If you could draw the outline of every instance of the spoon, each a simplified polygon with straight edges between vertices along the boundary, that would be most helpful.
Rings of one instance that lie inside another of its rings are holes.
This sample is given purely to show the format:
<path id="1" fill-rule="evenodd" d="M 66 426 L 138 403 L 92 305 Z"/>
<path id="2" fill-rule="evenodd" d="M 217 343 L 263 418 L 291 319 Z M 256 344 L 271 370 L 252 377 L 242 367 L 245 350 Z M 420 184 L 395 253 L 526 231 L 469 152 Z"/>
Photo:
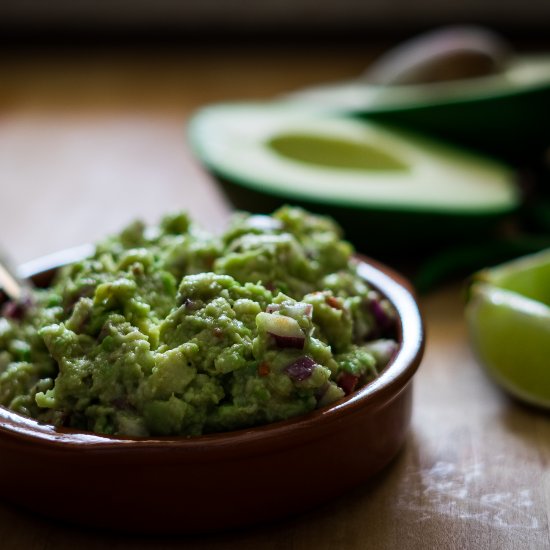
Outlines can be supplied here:
<path id="1" fill-rule="evenodd" d="M 27 301 L 31 290 L 31 286 L 29 282 L 23 280 L 17 275 L 15 270 L 12 266 L 11 262 L 3 252 L 0 256 L 0 289 L 7 297 L 10 301 L 19 304 L 21 304 Z"/>

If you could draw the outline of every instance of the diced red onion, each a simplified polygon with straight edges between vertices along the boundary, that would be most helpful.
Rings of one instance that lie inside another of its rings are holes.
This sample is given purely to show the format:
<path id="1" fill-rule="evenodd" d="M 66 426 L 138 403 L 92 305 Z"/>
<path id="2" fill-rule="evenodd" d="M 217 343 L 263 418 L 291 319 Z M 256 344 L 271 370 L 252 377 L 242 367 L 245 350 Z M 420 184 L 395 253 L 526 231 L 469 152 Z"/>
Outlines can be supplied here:
<path id="1" fill-rule="evenodd" d="M 25 315 L 29 309 L 32 305 L 32 301 L 30 297 L 26 297 L 21 301 L 9 301 L 5 303 L 2 307 L 0 312 L 2 316 L 12 320 L 22 320 Z"/>
<path id="2" fill-rule="evenodd" d="M 286 348 L 303 349 L 305 342 L 305 335 L 297 321 L 293 318 L 282 315 L 263 313 L 259 313 L 258 317 L 263 325 L 264 330 L 274 338 L 277 347 L 282 348 Z"/>
<path id="3" fill-rule="evenodd" d="M 373 355 L 377 363 L 377 368 L 380 369 L 385 367 L 393 357 L 397 351 L 399 347 L 396 341 L 389 339 L 378 339 L 370 342 L 363 347 Z"/>
<path id="4" fill-rule="evenodd" d="M 392 325 L 393 321 L 388 315 L 382 306 L 381 302 L 376 299 L 369 302 L 369 310 L 373 315 L 378 326 L 382 331 L 388 328 Z"/>
<path id="5" fill-rule="evenodd" d="M 273 292 L 275 291 L 277 287 L 276 286 L 273 282 L 268 281 L 264 283 L 264 287 L 271 292 Z"/>
<path id="6" fill-rule="evenodd" d="M 274 339 L 277 347 L 281 349 L 303 349 L 305 344 L 305 337 L 294 337 L 282 336 L 269 332 L 269 333 Z"/>
<path id="7" fill-rule="evenodd" d="M 338 377 L 337 382 L 341 389 L 348 395 L 354 391 L 357 384 L 359 380 L 359 377 L 348 372 L 342 372 Z"/>
<path id="8" fill-rule="evenodd" d="M 311 357 L 305 356 L 301 357 L 289 365 L 284 369 L 288 376 L 295 381 L 301 381 L 305 380 L 311 376 L 316 366 L 315 362 Z"/>

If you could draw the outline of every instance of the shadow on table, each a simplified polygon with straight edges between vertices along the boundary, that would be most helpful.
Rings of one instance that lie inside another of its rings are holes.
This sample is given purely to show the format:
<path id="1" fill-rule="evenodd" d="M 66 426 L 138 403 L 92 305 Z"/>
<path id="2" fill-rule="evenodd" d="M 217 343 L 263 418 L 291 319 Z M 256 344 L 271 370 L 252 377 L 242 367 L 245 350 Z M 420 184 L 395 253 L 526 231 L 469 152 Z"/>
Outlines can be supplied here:
<path id="1" fill-rule="evenodd" d="M 543 452 L 546 456 L 550 455 L 550 437 L 545 437 L 541 436 L 541 431 L 546 431 L 547 435 L 550 435 L 550 412 L 549 410 L 522 402 L 515 398 L 510 396 L 506 396 L 506 402 L 500 414 L 499 420 L 506 432 L 526 445 L 532 450 L 541 453 L 544 447 L 545 452 Z"/>

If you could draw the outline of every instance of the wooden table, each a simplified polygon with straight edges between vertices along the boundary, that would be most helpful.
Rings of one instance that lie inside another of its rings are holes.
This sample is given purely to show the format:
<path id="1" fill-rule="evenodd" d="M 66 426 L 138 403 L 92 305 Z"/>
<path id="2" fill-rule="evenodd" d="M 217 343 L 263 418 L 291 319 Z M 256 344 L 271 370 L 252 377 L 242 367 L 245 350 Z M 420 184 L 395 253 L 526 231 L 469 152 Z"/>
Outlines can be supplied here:
<path id="1" fill-rule="evenodd" d="M 155 221 L 163 211 L 185 208 L 208 229 L 220 230 L 228 219 L 229 205 L 213 182 L 192 159 L 184 143 L 184 121 L 191 111 L 202 104 L 217 100 L 266 97 L 308 84 L 353 76 L 360 72 L 372 52 L 354 49 L 278 51 L 249 48 L 204 51 L 71 54 L 2 54 L 0 67 L 0 242 L 20 262 L 55 250 L 93 240 L 117 229 L 136 216 Z M 335 501 L 298 518 L 245 531 L 190 538 L 144 538 L 87 531 L 38 518 L 0 503 L 0 547 L 8 549 L 177 548 L 310 548 L 429 549 L 458 548 L 533 549 L 550 547 L 550 417 L 511 402 L 483 375 L 469 349 L 465 329 L 460 285 L 443 288 L 420 300 L 429 333 L 425 360 L 416 378 L 414 415 L 410 436 L 401 454 L 376 480 Z M 37 488 L 33 498 L 49 499 Z"/>

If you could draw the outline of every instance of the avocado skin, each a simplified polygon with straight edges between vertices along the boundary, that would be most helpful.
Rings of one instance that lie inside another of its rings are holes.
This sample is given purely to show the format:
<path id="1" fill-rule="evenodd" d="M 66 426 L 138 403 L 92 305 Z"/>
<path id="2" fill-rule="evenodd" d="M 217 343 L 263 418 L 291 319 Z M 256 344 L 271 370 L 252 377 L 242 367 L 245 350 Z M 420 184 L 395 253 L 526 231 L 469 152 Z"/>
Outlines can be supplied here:
<path id="1" fill-rule="evenodd" d="M 292 203 L 317 213 L 333 217 L 342 227 L 347 240 L 353 243 L 358 250 L 368 255 L 374 255 L 377 259 L 394 261 L 397 259 L 406 263 L 415 262 L 446 248 L 460 243 L 476 241 L 484 237 L 494 235 L 498 230 L 500 223 L 505 221 L 511 214 L 458 214 L 423 212 L 402 212 L 389 209 L 381 210 L 337 206 L 302 200 L 292 199 Z M 288 199 L 271 194 L 259 192 L 237 184 L 217 175 L 217 179 L 233 206 L 238 209 L 268 214 L 279 207 L 288 203 Z"/>
<path id="2" fill-rule="evenodd" d="M 550 143 L 550 112 L 548 108 L 550 97 L 550 89 L 547 85 L 512 95 L 478 97 L 476 100 L 457 100 L 453 102 L 435 103 L 386 110 L 382 109 L 359 113 L 353 113 L 355 117 L 402 127 L 443 139 L 456 144 L 472 148 L 518 166 L 528 166 L 540 160 Z"/>

